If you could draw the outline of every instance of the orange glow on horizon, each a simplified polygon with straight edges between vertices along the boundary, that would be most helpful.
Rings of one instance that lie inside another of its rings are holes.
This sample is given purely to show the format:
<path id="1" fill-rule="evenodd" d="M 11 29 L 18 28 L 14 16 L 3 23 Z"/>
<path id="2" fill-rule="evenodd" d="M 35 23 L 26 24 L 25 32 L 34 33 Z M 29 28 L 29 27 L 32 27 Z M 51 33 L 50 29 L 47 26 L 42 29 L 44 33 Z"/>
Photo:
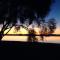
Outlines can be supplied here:
<path id="1" fill-rule="evenodd" d="M 7 41 L 27 41 L 28 37 L 26 36 L 7 36 L 9 37 L 5 36 L 2 38 L 2 40 Z M 54 42 L 58 42 L 59 44 L 60 38 L 60 37 L 54 37 L 50 36 L 52 37 L 44 37 L 44 41 L 46 42 L 52 42 L 50 43 Z M 8 34 L 28 34 L 28 31 L 21 27 L 21 28 L 18 32 L 14 32 L 14 26 Z M 60 34 L 60 28 L 57 28 L 53 34 Z M 41 34 L 39 33 L 40 29 L 39 28 L 35 28 L 36 34 Z M 40 40 L 40 36 L 36 36 L 36 39 L 37 37 L 39 42 Z M 6 33 L 8 31 L 6 30 L 4 33 Z M 45 40 L 46 40 L 47 41 L 45 41 Z"/>

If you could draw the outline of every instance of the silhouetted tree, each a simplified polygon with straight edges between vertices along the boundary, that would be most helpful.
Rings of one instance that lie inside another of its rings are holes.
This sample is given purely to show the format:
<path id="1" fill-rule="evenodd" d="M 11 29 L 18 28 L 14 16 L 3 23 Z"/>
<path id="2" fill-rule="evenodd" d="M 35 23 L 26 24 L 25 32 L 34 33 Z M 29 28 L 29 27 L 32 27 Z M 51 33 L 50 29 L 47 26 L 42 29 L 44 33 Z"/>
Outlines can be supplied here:
<path id="1" fill-rule="evenodd" d="M 28 31 L 30 35 L 28 38 L 28 42 L 38 42 L 37 38 L 35 36 L 36 33 L 34 29 L 29 29 Z"/>
<path id="2" fill-rule="evenodd" d="M 16 29 L 14 29 L 16 33 L 17 32 L 20 30 L 20 26 L 16 25 L 14 28 Z"/>
<path id="3" fill-rule="evenodd" d="M 48 31 L 49 34 L 55 33 L 54 32 L 56 28 L 56 23 L 55 19 L 49 19 L 48 24 L 49 31 L 48 29 L 49 33 Z"/>
<path id="4" fill-rule="evenodd" d="M 37 15 L 33 18 L 36 18 L 34 19 L 37 23 L 39 27 L 42 21 L 42 26 L 45 22 L 45 18 L 49 13 L 51 4 L 53 3 L 53 0 L 48 0 L 50 1 L 46 0 L 42 0 L 42 1 L 37 0 L 33 0 L 28 2 L 33 2 L 29 5 L 27 6 L 31 6 L 30 7 L 33 11 L 35 16 L 35 14 Z M 43 30 L 42 29 L 41 33 L 45 34 L 45 30 L 43 33 Z M 43 41 L 43 36 L 41 36 L 41 37 Z M 30 20 L 32 23 L 33 19 L 32 18 L 32 22 L 30 18 Z M 46 31 L 48 29 L 45 28 Z M 43 26 L 42 28 L 44 28 Z M 27 15 L 28 15 L 28 14 L 27 13 Z"/>
<path id="5" fill-rule="evenodd" d="M 12 3 L 14 2 L 9 0 L 8 1 L 2 0 L 0 0 L 0 24 L 4 25 L 3 26 L 1 29 L 0 34 L 0 41 L 4 35 L 3 36 L 5 29 L 6 31 L 8 27 L 9 31 L 5 34 L 7 34 L 15 24 L 17 20 L 17 4 L 16 3 Z"/>
<path id="6" fill-rule="evenodd" d="M 16 21 L 17 23 L 17 18 L 19 18 L 21 23 L 20 27 L 21 25 L 24 29 L 24 25 L 23 25 L 27 18 L 29 22 L 29 24 L 30 26 L 35 19 L 37 23 L 38 20 L 40 22 L 39 18 L 41 18 L 42 21 L 44 21 L 44 19 L 47 15 L 50 10 L 50 6 L 52 2 L 52 0 L 15 0 L 17 1 L 13 0 L 7 0 L 9 1 L 5 0 L 0 0 L 0 24 L 4 25 L 3 26 L 0 32 L 0 36 L 1 34 L 0 39 L 1 40 L 2 39 L 4 32 L 9 26 L 10 30 L 14 25 L 15 27 Z M 37 18 L 35 15 L 36 12 Z"/>
<path id="7" fill-rule="evenodd" d="M 49 19 L 48 22 L 44 22 L 43 26 L 40 26 L 40 29 L 42 27 L 40 35 L 41 34 L 46 35 L 54 33 L 54 32 L 56 28 L 56 20 L 54 19 Z M 41 36 L 41 39 L 44 40 L 44 36 Z"/>
<path id="8" fill-rule="evenodd" d="M 39 27 L 41 23 L 40 22 L 42 22 L 44 24 L 45 21 L 45 18 L 48 14 L 50 10 L 50 7 L 52 3 L 54 1 L 50 0 L 48 1 L 48 0 L 43 0 L 41 1 L 41 0 L 39 1 L 39 0 L 30 0 L 28 1 L 26 0 L 27 2 L 26 2 L 26 6 L 29 7 L 30 9 L 28 10 L 27 15 L 24 15 L 27 16 L 27 18 L 30 18 L 30 20 L 29 21 L 31 21 L 30 25 L 32 23 L 32 21 L 34 21 L 35 20 L 38 24 Z M 30 11 L 33 12 L 33 14 L 31 13 L 31 15 L 29 14 Z M 40 37 L 43 39 L 43 36 Z M 30 18 L 30 15 L 32 18 Z M 31 2 L 33 2 L 31 3 Z M 35 15 L 35 14 L 37 14 Z M 29 16 L 29 17 L 28 16 Z M 34 17 L 33 17 L 34 16 Z M 46 30 L 46 29 L 45 30 Z"/>
<path id="9" fill-rule="evenodd" d="M 4 25 L 3 26 L 1 29 L 0 34 L 0 41 L 2 39 L 4 32 L 10 25 L 10 20 L 8 20 L 8 5 L 6 1 L 0 1 L 0 24 Z"/>

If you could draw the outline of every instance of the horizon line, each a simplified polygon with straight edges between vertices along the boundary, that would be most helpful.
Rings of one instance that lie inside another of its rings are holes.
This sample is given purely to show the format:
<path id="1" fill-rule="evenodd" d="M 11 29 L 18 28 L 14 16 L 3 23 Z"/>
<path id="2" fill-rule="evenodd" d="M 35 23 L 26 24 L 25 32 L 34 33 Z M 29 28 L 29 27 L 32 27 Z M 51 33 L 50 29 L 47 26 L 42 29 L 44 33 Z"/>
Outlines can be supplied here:
<path id="1" fill-rule="evenodd" d="M 60 36 L 60 34 L 37 34 L 39 35 L 35 34 L 2 34 L 3 36 Z M 0 35 L 1 35 L 1 34 L 0 34 Z"/>

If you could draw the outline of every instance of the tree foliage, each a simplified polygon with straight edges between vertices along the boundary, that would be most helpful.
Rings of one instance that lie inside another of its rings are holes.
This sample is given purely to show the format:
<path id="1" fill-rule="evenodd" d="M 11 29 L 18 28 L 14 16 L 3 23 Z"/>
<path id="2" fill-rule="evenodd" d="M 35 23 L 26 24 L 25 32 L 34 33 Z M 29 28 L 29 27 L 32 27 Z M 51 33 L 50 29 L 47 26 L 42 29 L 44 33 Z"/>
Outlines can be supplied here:
<path id="1" fill-rule="evenodd" d="M 49 31 L 50 35 L 52 32 L 53 34 L 56 28 L 56 23 L 55 19 L 50 19 L 48 22 Z"/>
<path id="2" fill-rule="evenodd" d="M 50 10 L 50 7 L 53 1 L 54 0 L 0 0 L 0 24 L 4 25 L 3 26 L 0 32 L 1 36 L 2 36 L 2 35 L 4 32 L 8 27 L 11 28 L 12 28 L 12 26 L 16 25 L 17 21 L 17 18 L 19 18 L 22 25 L 23 25 L 27 18 L 29 22 L 29 25 L 33 23 L 32 22 L 35 20 L 38 21 L 38 18 L 44 19 L 48 14 Z M 35 14 L 35 12 L 37 16 L 37 20 Z M 3 38 L 0 38 L 0 39 L 1 40 Z M 39 19 L 39 21 L 40 21 L 40 20 Z"/>

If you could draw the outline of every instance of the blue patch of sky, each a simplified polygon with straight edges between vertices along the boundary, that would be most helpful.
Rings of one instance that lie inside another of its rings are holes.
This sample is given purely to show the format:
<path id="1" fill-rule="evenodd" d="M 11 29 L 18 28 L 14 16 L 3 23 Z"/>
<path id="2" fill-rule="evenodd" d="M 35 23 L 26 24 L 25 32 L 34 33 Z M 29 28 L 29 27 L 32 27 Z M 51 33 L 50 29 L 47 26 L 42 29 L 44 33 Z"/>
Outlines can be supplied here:
<path id="1" fill-rule="evenodd" d="M 59 27 L 60 23 L 60 0 L 55 0 L 55 3 L 52 4 L 50 13 L 49 14 L 46 18 L 47 20 L 52 18 L 56 19 L 57 24 Z"/>

